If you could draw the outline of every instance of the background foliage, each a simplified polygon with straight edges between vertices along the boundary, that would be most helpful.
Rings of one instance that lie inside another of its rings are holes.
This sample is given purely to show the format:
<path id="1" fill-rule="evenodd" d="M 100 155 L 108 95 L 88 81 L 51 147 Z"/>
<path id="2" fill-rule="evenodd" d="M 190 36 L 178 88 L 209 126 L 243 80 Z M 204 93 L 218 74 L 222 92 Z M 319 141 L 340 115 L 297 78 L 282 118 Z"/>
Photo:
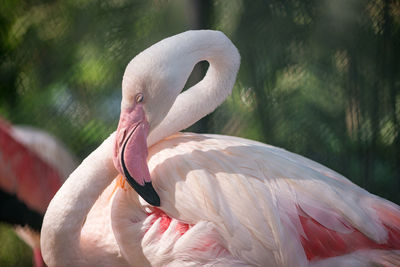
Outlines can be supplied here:
<path id="1" fill-rule="evenodd" d="M 400 204 L 400 0 L 283 0 L 279 1 L 199 0 L 184 1 L 72 0 L 60 1 L 40 0 L 0 0 L 0 115 L 15 124 L 28 124 L 47 130 L 61 139 L 81 160 L 117 127 L 121 94 L 121 80 L 125 66 L 139 52 L 161 39 L 189 29 L 208 28 L 224 31 L 237 46 L 242 56 L 242 64 L 233 93 L 218 110 L 192 127 L 191 131 L 219 133 L 246 137 L 282 147 L 315 160 L 337 171 L 373 193 Z M 192 84 L 198 80 L 206 68 L 204 64 L 197 67 L 188 83 Z M 0 253 L 0 266 L 14 266 L 17 262 L 4 256 Z M 28 255 L 24 246 L 18 246 L 16 258 L 20 260 Z M 0 232 L 1 244 L 9 234 L 1 225 Z M 17 265 L 30 265 L 30 260 Z"/>

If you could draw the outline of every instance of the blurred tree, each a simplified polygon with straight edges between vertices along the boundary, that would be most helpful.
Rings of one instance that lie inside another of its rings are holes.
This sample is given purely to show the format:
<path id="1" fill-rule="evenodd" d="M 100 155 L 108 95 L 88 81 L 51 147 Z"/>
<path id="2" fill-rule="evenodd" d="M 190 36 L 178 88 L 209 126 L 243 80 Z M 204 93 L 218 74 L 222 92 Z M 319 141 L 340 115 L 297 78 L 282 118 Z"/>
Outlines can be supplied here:
<path id="1" fill-rule="evenodd" d="M 209 29 L 213 29 L 213 11 L 213 5 L 211 0 L 191 0 L 186 2 L 186 11 L 189 25 L 190 29 L 194 30 Z M 208 64 L 204 61 L 197 64 L 194 68 L 188 80 L 187 84 L 185 88 L 191 87 L 203 78 L 208 68 Z M 201 133 L 206 133 L 209 129 L 210 120 L 212 115 L 209 114 L 190 127 L 187 131 L 191 131 Z"/>

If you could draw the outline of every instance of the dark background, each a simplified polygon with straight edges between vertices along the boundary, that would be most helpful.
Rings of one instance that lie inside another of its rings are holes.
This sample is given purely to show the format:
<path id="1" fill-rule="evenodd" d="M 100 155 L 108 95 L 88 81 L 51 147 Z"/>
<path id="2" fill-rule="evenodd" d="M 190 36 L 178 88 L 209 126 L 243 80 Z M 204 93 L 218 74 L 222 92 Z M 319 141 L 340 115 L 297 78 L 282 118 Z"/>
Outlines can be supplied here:
<path id="1" fill-rule="evenodd" d="M 346 0 L 238 1 L 234 0 L 146 1 L 115 0 L 111 1 L 83 0 L 49 1 L 27 0 L 0 0 L 0 116 L 16 124 L 27 124 L 46 130 L 61 139 L 81 160 L 116 128 L 119 116 L 122 76 L 127 63 L 138 53 L 150 45 L 168 36 L 190 29 L 210 28 L 223 31 L 239 49 L 242 59 L 241 67 L 233 93 L 221 107 L 189 129 L 196 132 L 217 133 L 246 137 L 284 148 L 315 160 L 342 174 L 369 191 L 400 204 L 400 0 Z M 5 225 L 0 225 L 0 266 L 27 266 L 31 264 L 30 252 Z M 188 83 L 193 84 L 202 77 L 208 65 L 199 64 Z"/>

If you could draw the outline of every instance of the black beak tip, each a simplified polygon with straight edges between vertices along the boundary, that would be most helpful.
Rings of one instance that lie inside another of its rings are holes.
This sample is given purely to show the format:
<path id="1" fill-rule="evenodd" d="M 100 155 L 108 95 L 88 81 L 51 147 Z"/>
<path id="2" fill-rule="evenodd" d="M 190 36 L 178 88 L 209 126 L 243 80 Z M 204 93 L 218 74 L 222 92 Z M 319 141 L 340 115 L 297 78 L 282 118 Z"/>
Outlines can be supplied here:
<path id="1" fill-rule="evenodd" d="M 139 184 L 138 184 L 129 174 L 125 176 L 129 184 L 144 200 L 150 204 L 150 205 L 159 207 L 160 205 L 160 199 L 151 182 L 145 182 L 143 186 Z"/>
<path id="2" fill-rule="evenodd" d="M 154 189 L 151 182 L 147 183 L 145 183 L 145 185 L 141 188 L 143 188 L 142 192 L 138 193 L 143 199 L 151 205 L 154 206 L 159 207 L 160 205 L 160 199 L 157 193 Z"/>

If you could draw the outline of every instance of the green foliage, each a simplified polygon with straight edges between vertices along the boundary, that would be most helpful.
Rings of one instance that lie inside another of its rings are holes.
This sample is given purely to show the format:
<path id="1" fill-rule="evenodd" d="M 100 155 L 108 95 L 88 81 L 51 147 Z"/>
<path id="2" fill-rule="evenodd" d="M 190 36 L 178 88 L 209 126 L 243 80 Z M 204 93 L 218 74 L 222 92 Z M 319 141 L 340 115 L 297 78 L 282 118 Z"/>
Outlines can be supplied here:
<path id="1" fill-rule="evenodd" d="M 0 224 L 0 266 L 5 267 L 14 267 L 16 266 L 21 267 L 28 266 L 32 266 L 32 252 L 26 244 L 21 240 L 17 237 L 15 233 L 9 225 Z"/>

